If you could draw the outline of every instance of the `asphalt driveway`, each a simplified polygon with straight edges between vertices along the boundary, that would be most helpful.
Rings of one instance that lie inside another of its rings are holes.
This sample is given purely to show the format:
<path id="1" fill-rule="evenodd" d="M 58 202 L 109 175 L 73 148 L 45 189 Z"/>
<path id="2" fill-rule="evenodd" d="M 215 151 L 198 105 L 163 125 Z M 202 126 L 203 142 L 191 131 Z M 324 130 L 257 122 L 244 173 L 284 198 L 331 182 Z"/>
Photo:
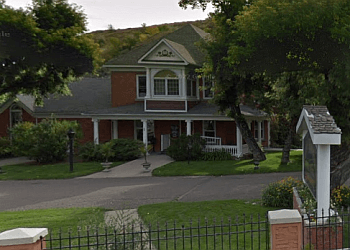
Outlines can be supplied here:
<path id="1" fill-rule="evenodd" d="M 44 180 L 22 181 L 0 181 L 0 211 L 9 210 L 20 210 L 54 208 L 85 207 L 98 206 L 113 209 L 125 209 L 136 208 L 140 205 L 147 204 L 171 201 L 196 201 L 213 200 L 236 199 L 256 199 L 261 198 L 261 193 L 263 189 L 268 183 L 282 179 L 284 177 L 291 176 L 300 178 L 301 172 L 297 173 L 283 173 L 261 174 L 228 176 L 216 177 L 145 177 L 109 178 L 80 178 L 64 180 Z"/>

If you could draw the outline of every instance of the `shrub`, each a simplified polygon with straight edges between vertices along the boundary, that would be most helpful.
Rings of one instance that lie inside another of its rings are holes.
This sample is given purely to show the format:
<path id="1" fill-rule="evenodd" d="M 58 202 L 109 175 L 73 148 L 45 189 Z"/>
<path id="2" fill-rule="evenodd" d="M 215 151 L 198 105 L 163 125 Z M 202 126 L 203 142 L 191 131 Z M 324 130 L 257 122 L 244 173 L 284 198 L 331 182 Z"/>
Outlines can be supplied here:
<path id="1" fill-rule="evenodd" d="M 232 158 L 231 154 L 223 150 L 219 150 L 221 151 L 208 152 L 204 152 L 202 158 L 202 160 L 207 161 L 216 161 L 231 160 Z"/>
<path id="2" fill-rule="evenodd" d="M 0 158 L 12 157 L 12 149 L 10 139 L 7 137 L 0 137 Z"/>
<path id="3" fill-rule="evenodd" d="M 289 177 L 277 182 L 271 183 L 263 190 L 262 201 L 264 206 L 276 207 L 287 208 L 292 208 L 293 206 L 293 187 L 300 187 L 302 184 L 302 182 L 291 177 Z"/>
<path id="4" fill-rule="evenodd" d="M 75 138 L 78 139 L 82 137 L 82 134 L 80 126 L 77 122 L 64 120 L 60 121 L 55 119 L 46 119 L 36 125 L 27 122 L 18 124 L 10 131 L 13 138 L 13 144 L 16 154 L 19 155 L 27 156 L 41 163 L 50 163 L 64 160 L 67 155 L 68 144 L 69 140 L 66 132 L 71 128 L 76 132 Z M 77 140 L 74 141 L 77 145 Z"/>
<path id="5" fill-rule="evenodd" d="M 84 161 L 102 161 L 103 158 L 101 153 L 100 150 L 100 145 L 96 145 L 92 142 L 89 142 L 82 145 L 79 147 L 79 153 L 80 157 L 82 157 Z"/>
<path id="6" fill-rule="evenodd" d="M 115 139 L 111 140 L 112 146 L 112 147 L 114 154 L 115 155 L 110 158 L 111 161 L 128 161 L 136 159 L 141 155 L 141 153 L 140 149 L 143 145 L 144 144 L 140 141 L 131 139 L 123 138 L 119 138 L 121 139 Z"/>
<path id="7" fill-rule="evenodd" d="M 203 148 L 205 144 L 205 140 L 201 138 L 199 134 L 192 135 L 188 136 L 184 134 L 183 133 L 180 137 L 171 141 L 171 145 L 167 148 L 167 152 L 166 153 L 175 160 L 178 161 L 184 161 L 188 160 L 189 157 L 190 159 L 191 160 L 201 160 L 203 155 Z M 190 141 L 192 146 L 190 150 L 188 146 Z"/>
<path id="8" fill-rule="evenodd" d="M 348 208 L 350 205 L 350 188 L 346 186 L 340 186 L 335 188 L 334 188 L 331 193 L 331 205 L 339 210 L 343 208 L 341 207 Z"/>

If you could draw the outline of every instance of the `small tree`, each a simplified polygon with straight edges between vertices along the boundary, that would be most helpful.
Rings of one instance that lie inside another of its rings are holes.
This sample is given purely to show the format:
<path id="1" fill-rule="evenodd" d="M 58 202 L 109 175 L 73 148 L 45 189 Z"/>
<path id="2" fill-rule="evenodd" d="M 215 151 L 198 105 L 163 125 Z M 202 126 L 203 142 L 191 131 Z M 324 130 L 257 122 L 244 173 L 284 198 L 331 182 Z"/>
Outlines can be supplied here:
<path id="1" fill-rule="evenodd" d="M 69 140 L 66 132 L 71 128 L 76 132 L 76 139 L 82 138 L 82 134 L 80 126 L 77 122 L 71 122 L 65 120 L 61 121 L 54 119 L 46 119 L 36 125 L 26 122 L 18 124 L 10 131 L 13 139 L 13 146 L 14 146 L 16 155 L 21 155 L 29 157 L 41 163 L 49 163 L 61 161 L 65 159 L 67 155 L 67 151 Z M 77 145 L 77 140 L 74 141 Z"/>
<path id="2" fill-rule="evenodd" d="M 190 160 L 199 160 L 202 158 L 204 145 L 205 145 L 205 140 L 201 138 L 199 134 L 192 135 L 188 136 L 184 134 L 183 133 L 180 137 L 171 141 L 171 145 L 167 148 L 167 155 L 168 155 L 177 161 L 184 161 L 189 160 L 189 143 L 191 140 L 191 145 Z"/>

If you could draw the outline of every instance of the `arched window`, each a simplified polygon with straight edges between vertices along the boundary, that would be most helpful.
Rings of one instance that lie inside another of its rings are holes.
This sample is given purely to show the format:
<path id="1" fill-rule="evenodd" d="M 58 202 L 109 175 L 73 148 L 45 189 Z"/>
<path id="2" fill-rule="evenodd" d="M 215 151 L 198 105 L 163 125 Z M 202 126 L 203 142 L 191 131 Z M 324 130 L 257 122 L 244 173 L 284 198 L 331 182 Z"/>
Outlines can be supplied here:
<path id="1" fill-rule="evenodd" d="M 13 104 L 10 108 L 10 126 L 11 128 L 17 124 L 18 123 L 22 122 L 22 110 L 17 104 Z"/>
<path id="2" fill-rule="evenodd" d="M 167 70 L 162 70 L 157 73 L 154 77 L 154 95 L 165 96 L 179 96 L 179 80 L 177 76 L 173 71 Z"/>

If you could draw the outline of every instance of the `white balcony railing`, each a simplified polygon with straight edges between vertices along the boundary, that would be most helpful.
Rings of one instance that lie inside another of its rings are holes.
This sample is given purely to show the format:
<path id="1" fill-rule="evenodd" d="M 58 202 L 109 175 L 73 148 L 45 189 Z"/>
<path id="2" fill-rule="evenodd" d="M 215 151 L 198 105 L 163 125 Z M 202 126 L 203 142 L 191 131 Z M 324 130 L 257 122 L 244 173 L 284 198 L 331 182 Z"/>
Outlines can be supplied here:
<path id="1" fill-rule="evenodd" d="M 206 141 L 206 145 L 221 145 L 221 138 L 219 137 L 214 137 L 202 136 L 200 137 Z"/>

